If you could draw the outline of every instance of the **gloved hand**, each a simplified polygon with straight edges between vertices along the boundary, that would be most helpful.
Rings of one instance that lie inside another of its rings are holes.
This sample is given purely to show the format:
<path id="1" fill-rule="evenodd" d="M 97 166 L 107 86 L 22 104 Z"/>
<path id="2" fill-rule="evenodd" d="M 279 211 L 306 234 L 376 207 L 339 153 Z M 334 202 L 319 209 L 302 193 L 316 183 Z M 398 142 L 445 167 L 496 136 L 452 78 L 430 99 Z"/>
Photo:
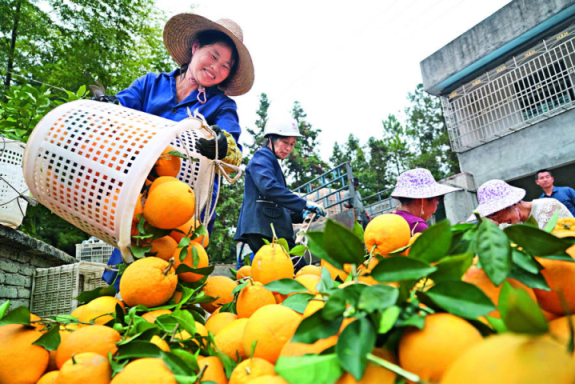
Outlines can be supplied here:
<path id="1" fill-rule="evenodd" d="M 314 211 L 305 209 L 304 210 L 302 214 L 303 220 L 305 220 L 306 219 L 308 215 L 316 213 L 316 215 L 314 219 L 313 218 L 313 222 L 318 221 L 321 216 Z"/>
<path id="2" fill-rule="evenodd" d="M 91 98 L 90 99 L 90 100 L 103 102 L 110 103 L 117 105 L 120 105 L 119 101 L 117 97 L 113 95 L 103 95 L 99 96 L 95 96 Z"/>
<path id="3" fill-rule="evenodd" d="M 312 202 L 308 201 L 306 205 L 305 209 L 316 213 L 319 215 L 317 216 L 327 216 L 327 212 L 326 211 L 322 206 L 315 202 Z"/>
<path id="4" fill-rule="evenodd" d="M 226 136 L 222 132 L 219 126 L 215 125 L 210 127 L 216 134 L 216 139 L 209 139 L 202 138 L 196 141 L 196 147 L 200 153 L 202 155 L 210 159 L 215 160 L 216 154 L 216 142 L 218 147 L 218 159 L 221 160 L 225 158 L 227 154 L 228 146 Z"/>

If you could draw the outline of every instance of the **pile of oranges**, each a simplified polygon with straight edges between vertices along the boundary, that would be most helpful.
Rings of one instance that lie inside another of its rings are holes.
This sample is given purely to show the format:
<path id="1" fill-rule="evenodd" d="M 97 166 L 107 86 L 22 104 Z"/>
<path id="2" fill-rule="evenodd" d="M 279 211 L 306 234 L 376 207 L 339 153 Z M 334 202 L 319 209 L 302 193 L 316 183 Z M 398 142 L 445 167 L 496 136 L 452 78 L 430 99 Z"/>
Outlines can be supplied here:
<path id="1" fill-rule="evenodd" d="M 332 353 L 349 324 L 366 320 L 359 309 L 347 307 L 340 329 L 331 336 L 307 344 L 291 340 L 302 322 L 326 307 L 330 295 L 325 288 L 327 279 L 336 290 L 350 287 L 399 286 L 398 282 L 380 283 L 370 274 L 382 259 L 373 255 L 387 255 L 416 241 L 404 219 L 396 215 L 380 215 L 369 224 L 363 236 L 369 258 L 361 265 L 344 264 L 341 270 L 322 259 L 321 266 L 308 265 L 295 272 L 288 251 L 275 241 L 261 248 L 250 265 L 237 270 L 236 280 L 222 276 L 204 276 L 210 260 L 201 242 L 208 242 L 207 235 L 194 236 L 196 224 L 193 191 L 159 171 L 143 195 L 143 206 L 134 213 L 134 245 L 151 247 L 146 255 L 128 266 L 123 273 L 120 285 L 121 298 L 101 296 L 79 307 L 71 315 L 71 321 L 58 322 L 59 345 L 53 352 L 34 344 L 57 319 L 40 319 L 31 314 L 31 325 L 9 324 L 0 326 L 0 384 L 53 383 L 162 383 L 205 382 L 237 384 L 288 384 L 278 367 L 285 359 Z M 401 375 L 411 383 L 575 383 L 575 361 L 567 349 L 570 337 L 568 314 L 575 310 L 575 262 L 538 258 L 551 292 L 530 288 L 516 280 L 506 279 L 511 286 L 524 292 L 543 310 L 550 332 L 537 336 L 521 335 L 508 332 L 485 337 L 476 324 L 450 313 L 435 312 L 423 304 L 418 304 L 425 317 L 420 325 L 407 325 L 391 348 L 375 347 L 360 381 L 346 371 L 327 383 L 397 383 Z M 461 279 L 476 286 L 497 305 L 501 289 L 490 281 L 483 270 L 472 264 Z M 142 216 L 148 225 L 168 231 L 167 235 L 151 240 L 141 230 Z M 162 356 L 175 356 L 187 364 L 192 373 L 185 376 Z M 302 294 L 309 298 L 305 305 L 295 308 L 293 296 Z M 296 292 L 276 289 L 279 284 L 304 287 Z M 488 316 L 499 319 L 500 313 L 496 309 Z"/>

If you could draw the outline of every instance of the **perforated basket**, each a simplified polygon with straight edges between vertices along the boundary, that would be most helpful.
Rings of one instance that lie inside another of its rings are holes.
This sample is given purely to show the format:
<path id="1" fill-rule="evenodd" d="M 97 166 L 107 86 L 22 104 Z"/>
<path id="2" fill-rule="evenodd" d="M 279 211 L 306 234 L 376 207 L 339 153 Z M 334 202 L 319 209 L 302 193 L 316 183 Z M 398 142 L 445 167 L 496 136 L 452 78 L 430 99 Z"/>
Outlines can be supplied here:
<path id="1" fill-rule="evenodd" d="M 49 268 L 40 268 L 36 269 L 32 291 L 30 308 L 32 313 L 42 317 L 47 316 L 70 314 L 77 307 L 78 303 L 74 298 L 84 291 L 91 290 L 108 285 L 101 278 L 106 264 L 83 262 L 78 263 Z"/>
<path id="2" fill-rule="evenodd" d="M 0 224 L 10 227 L 15 229 L 21 225 L 24 216 L 27 208 L 27 202 L 23 199 L 17 197 L 22 193 L 27 193 L 27 188 L 22 169 L 22 160 L 24 153 L 24 144 L 20 142 L 0 137 Z"/>
<path id="3" fill-rule="evenodd" d="M 76 257 L 78 261 L 82 261 L 98 263 L 107 263 L 110 257 L 113 250 L 112 246 L 94 237 L 87 241 L 80 244 L 76 244 Z"/>
<path id="4" fill-rule="evenodd" d="M 48 113 L 35 128 L 28 142 L 24 156 L 24 171 L 26 182 L 33 196 L 58 215 L 84 231 L 119 249 L 127 262 L 133 260 L 129 249 L 132 218 L 138 196 L 147 176 L 164 149 L 169 146 L 200 161 L 183 160 L 178 178 L 192 187 L 199 199 L 195 212 L 201 212 L 207 201 L 210 185 L 200 182 L 208 172 L 214 172 L 213 168 L 208 166 L 210 160 L 200 155 L 195 148 L 196 139 L 208 136 L 208 131 L 202 128 L 202 121 L 196 118 L 187 118 L 179 123 L 131 109 L 106 103 L 84 100 L 64 104 Z"/>

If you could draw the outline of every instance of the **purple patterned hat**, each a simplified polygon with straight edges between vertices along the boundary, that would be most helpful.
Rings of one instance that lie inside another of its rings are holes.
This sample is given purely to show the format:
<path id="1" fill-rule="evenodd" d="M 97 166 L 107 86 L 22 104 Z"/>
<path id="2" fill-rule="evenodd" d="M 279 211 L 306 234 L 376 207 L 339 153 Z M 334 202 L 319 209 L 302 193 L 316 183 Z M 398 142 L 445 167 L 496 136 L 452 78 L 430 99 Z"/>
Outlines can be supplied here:
<path id="1" fill-rule="evenodd" d="M 526 196 L 526 191 L 523 189 L 511 186 L 502 180 L 490 180 L 480 186 L 477 193 L 479 204 L 476 209 L 482 218 L 483 217 L 491 215 L 515 204 L 522 200 Z"/>
<path id="2" fill-rule="evenodd" d="M 391 196 L 395 198 L 403 197 L 408 198 L 428 198 L 440 196 L 453 192 L 461 190 L 461 188 L 456 188 L 437 183 L 429 170 L 421 168 L 410 170 L 401 174 L 398 179 L 394 190 Z"/>

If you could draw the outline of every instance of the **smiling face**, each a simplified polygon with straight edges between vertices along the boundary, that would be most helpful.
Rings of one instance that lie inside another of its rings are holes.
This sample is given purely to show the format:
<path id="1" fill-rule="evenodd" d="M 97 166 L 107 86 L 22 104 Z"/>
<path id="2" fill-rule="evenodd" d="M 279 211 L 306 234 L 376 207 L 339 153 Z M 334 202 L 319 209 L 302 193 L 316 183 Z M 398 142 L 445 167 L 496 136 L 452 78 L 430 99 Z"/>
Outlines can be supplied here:
<path id="1" fill-rule="evenodd" d="M 232 59 L 232 49 L 226 45 L 221 43 L 215 43 L 207 46 L 199 47 L 198 43 L 193 45 L 192 52 L 192 58 L 188 70 L 196 81 L 196 82 L 204 87 L 210 87 L 219 84 L 225 80 L 229 75 L 234 63 Z"/>
<path id="2" fill-rule="evenodd" d="M 273 148 L 269 144 L 270 149 L 275 150 L 275 155 L 282 160 L 289 156 L 295 147 L 296 139 L 295 137 L 281 137 L 274 142 Z"/>

